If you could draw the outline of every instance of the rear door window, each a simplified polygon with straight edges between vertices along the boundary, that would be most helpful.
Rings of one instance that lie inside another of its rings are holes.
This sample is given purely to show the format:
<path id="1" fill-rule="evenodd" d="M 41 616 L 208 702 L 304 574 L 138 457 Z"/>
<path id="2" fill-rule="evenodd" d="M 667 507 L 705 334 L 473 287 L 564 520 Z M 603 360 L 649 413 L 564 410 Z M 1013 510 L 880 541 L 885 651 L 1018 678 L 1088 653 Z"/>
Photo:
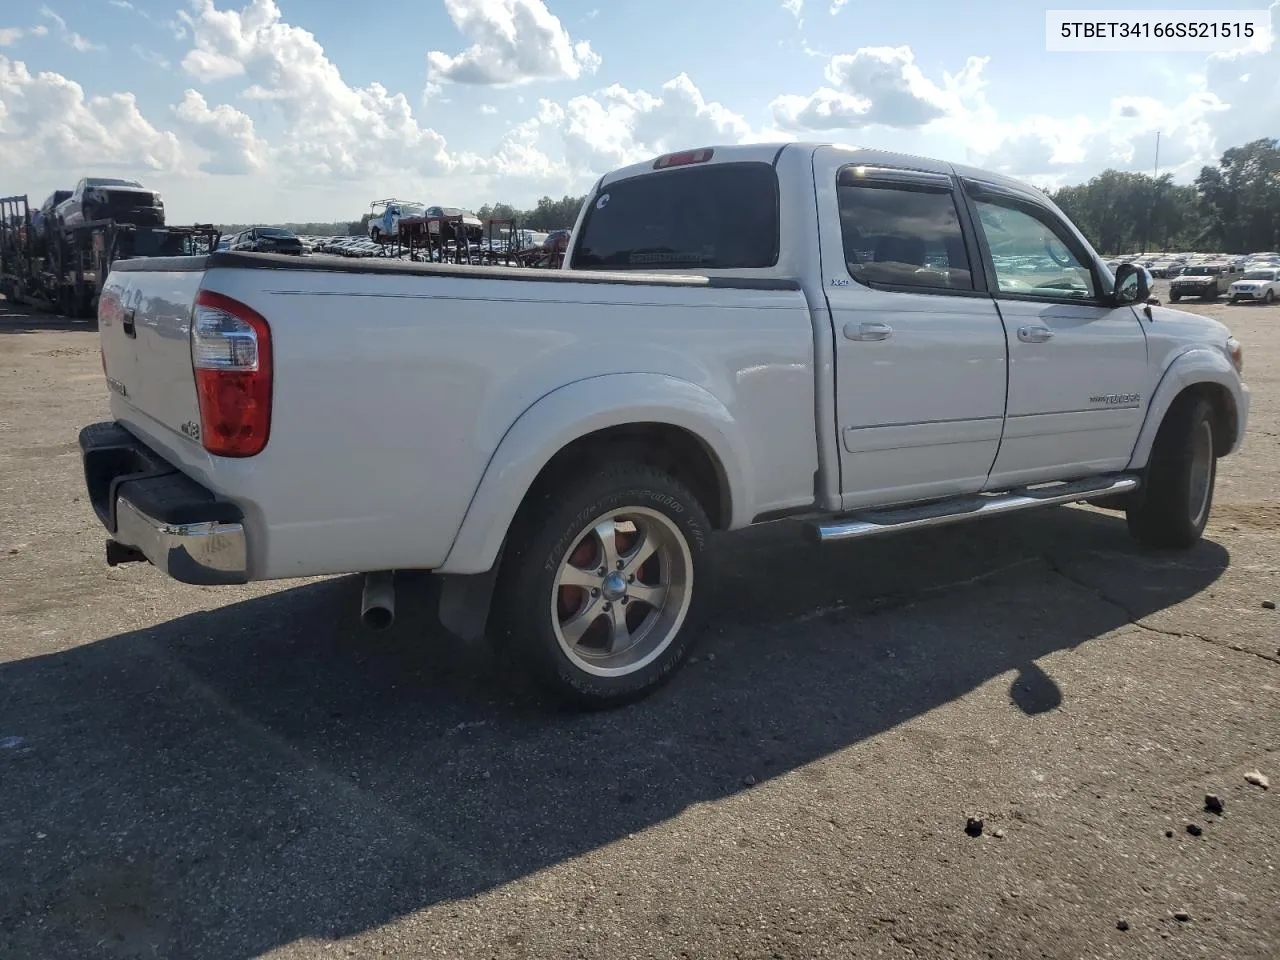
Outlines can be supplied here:
<path id="1" fill-rule="evenodd" d="M 765 268 L 777 264 L 779 243 L 778 181 L 772 164 L 745 162 L 693 166 L 629 178 L 604 186 L 588 208 L 571 263 L 571 268 L 621 270 Z"/>
<path id="2" fill-rule="evenodd" d="M 837 183 L 837 190 L 845 257 L 850 276 L 868 286 L 932 289 L 938 291 L 974 289 L 971 267 L 954 196 L 951 190 L 860 181 L 854 173 L 842 171 Z"/>

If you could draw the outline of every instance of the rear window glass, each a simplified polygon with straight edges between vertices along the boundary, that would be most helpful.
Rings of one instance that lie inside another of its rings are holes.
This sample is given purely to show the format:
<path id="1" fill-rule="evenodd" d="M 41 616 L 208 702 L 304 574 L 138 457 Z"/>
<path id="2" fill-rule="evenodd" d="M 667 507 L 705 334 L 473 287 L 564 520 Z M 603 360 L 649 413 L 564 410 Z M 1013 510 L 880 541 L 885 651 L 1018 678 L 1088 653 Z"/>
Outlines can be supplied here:
<path id="1" fill-rule="evenodd" d="M 621 270 L 762 268 L 776 265 L 778 254 L 778 184 L 774 168 L 768 163 L 750 162 L 698 166 L 633 177 L 605 186 L 589 206 L 571 264 L 572 268 Z"/>

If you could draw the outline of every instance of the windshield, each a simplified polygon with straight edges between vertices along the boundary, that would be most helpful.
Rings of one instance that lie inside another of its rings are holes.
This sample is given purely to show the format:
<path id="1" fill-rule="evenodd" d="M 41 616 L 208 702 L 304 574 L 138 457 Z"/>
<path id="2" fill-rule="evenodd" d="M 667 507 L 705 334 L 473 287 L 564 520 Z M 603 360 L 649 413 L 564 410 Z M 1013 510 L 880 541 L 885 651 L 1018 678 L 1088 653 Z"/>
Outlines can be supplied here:
<path id="1" fill-rule="evenodd" d="M 295 236 L 290 232 L 286 230 L 278 228 L 259 228 L 258 232 L 261 236 L 292 239 Z"/>
<path id="2" fill-rule="evenodd" d="M 1221 268 L 1217 267 L 1199 266 L 1193 266 L 1188 268 L 1184 271 L 1184 275 L 1201 276 L 1206 276 L 1217 275 L 1221 273 Z"/>
<path id="3" fill-rule="evenodd" d="M 571 266 L 578 269 L 759 268 L 772 266 L 777 262 L 779 239 L 777 175 L 769 162 L 738 162 L 676 168 L 665 172 L 635 176 L 603 186 L 586 211 Z"/>
<path id="4" fill-rule="evenodd" d="M 91 187 L 98 186 L 124 186 L 141 188 L 142 186 L 139 181 L 111 178 L 86 178 L 86 185 Z"/>
<path id="5" fill-rule="evenodd" d="M 1247 280 L 1259 280 L 1272 281 L 1276 280 L 1280 271 L 1274 270 L 1255 270 L 1247 272 L 1243 275 L 1242 279 Z"/>

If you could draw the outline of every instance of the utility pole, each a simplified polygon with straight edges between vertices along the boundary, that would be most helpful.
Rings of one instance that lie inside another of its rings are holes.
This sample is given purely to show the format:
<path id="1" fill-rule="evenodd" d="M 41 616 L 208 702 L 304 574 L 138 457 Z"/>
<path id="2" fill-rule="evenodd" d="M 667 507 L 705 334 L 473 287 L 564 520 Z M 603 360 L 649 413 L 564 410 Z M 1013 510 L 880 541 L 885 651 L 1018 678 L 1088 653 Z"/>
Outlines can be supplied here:
<path id="1" fill-rule="evenodd" d="M 1148 240 L 1154 240 L 1154 224 L 1155 212 L 1158 200 L 1159 186 L 1158 180 L 1159 154 L 1161 131 L 1157 131 L 1157 137 L 1155 149 L 1155 159 L 1153 171 L 1153 195 L 1148 213 L 1147 230 L 1143 245 L 1143 254 L 1147 252 Z"/>

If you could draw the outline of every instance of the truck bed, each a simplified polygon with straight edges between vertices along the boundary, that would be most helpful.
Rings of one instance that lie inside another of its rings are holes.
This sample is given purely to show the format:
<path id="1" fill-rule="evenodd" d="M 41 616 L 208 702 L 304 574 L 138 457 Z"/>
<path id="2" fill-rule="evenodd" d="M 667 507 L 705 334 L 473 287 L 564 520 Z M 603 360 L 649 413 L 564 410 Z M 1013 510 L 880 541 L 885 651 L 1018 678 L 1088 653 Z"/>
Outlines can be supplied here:
<path id="1" fill-rule="evenodd" d="M 631 272 L 564 271 L 226 252 L 206 256 L 123 260 L 107 279 L 114 298 L 131 316 L 132 339 L 108 318 L 101 326 L 114 418 L 173 465 L 214 493 L 234 501 L 245 517 L 251 579 L 265 579 L 396 568 L 456 569 L 445 563 L 486 471 L 534 413 L 567 404 L 576 421 L 641 422 L 688 414 L 722 420 L 735 448 L 725 453 L 745 476 L 732 515 L 739 526 L 758 514 L 812 502 L 816 465 L 814 327 L 805 293 L 795 281 Z M 188 343 L 192 303 L 200 290 L 226 296 L 257 311 L 270 326 L 273 389 L 270 437 L 262 452 L 244 459 L 213 456 L 202 446 Z M 546 450 L 529 450 L 521 457 L 549 456 L 567 441 L 549 421 L 537 433 Z M 649 407 L 640 386 L 660 378 L 675 409 Z"/>

